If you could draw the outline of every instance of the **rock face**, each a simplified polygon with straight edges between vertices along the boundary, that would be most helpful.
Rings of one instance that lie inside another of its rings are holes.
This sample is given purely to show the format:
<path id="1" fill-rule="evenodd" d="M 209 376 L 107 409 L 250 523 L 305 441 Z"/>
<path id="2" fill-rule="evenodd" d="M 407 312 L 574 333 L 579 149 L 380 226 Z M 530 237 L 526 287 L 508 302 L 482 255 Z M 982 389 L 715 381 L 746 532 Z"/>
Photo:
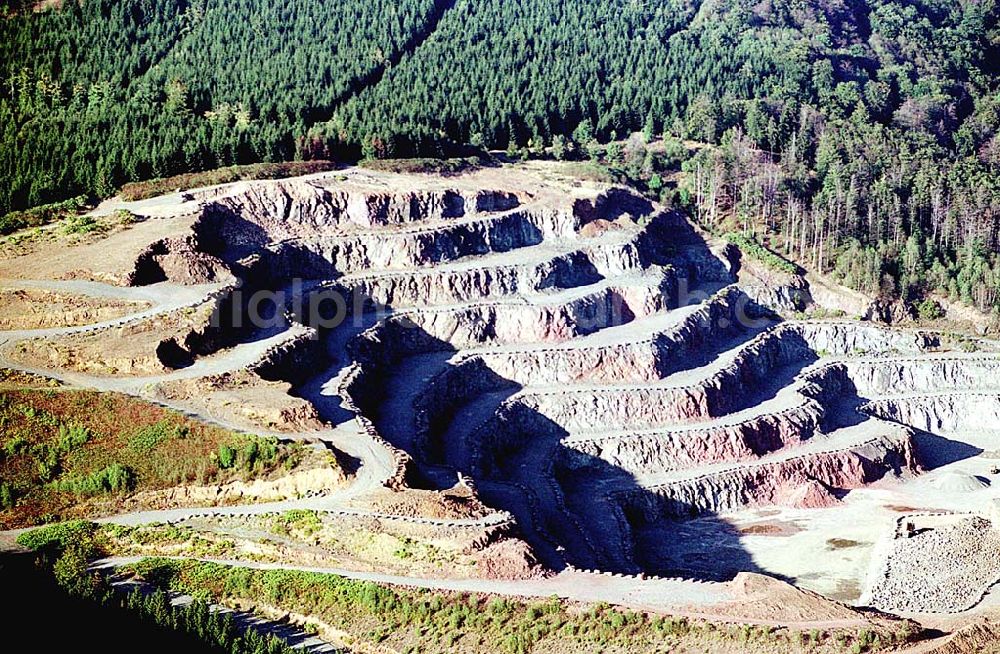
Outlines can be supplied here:
<path id="1" fill-rule="evenodd" d="M 854 488 L 921 471 L 914 429 L 956 428 L 1000 419 L 997 400 L 964 392 L 996 377 L 1000 363 L 989 355 L 942 355 L 940 337 L 856 320 L 783 321 L 780 317 L 830 293 L 794 275 L 775 275 L 741 259 L 731 246 L 710 240 L 677 213 L 668 212 L 626 189 L 534 181 L 529 184 L 511 170 L 509 191 L 492 177 L 427 178 L 424 188 L 367 172 L 348 177 L 243 183 L 202 193 L 190 237 L 155 244 L 137 260 L 133 283 L 237 278 L 217 306 L 227 314 L 242 308 L 240 293 L 297 288 L 280 309 L 299 331 L 248 367 L 252 373 L 313 405 L 317 417 L 329 422 L 354 421 L 361 434 L 389 452 L 396 466 L 384 485 L 387 489 L 418 488 L 427 493 L 464 485 L 474 500 L 512 514 L 530 552 L 506 542 L 490 558 L 496 575 L 569 565 L 622 573 L 662 573 L 655 563 L 682 521 L 766 504 L 811 508 L 834 504 Z M 225 321 L 202 341 L 227 342 L 247 336 Z M 738 551 L 738 538 L 722 535 L 721 550 Z M 177 348 L 197 359 L 202 350 L 185 341 Z M 302 422 L 315 418 L 300 408 L 289 418 Z"/>
<path id="2" fill-rule="evenodd" d="M 259 479 L 248 482 L 236 481 L 210 486 L 182 486 L 161 491 L 147 491 L 135 494 L 127 499 L 127 505 L 136 509 L 159 509 L 205 505 L 210 506 L 254 502 L 261 503 L 321 494 L 344 484 L 346 480 L 342 471 L 336 467 L 318 467 L 291 473 L 276 480 Z"/>
<path id="3" fill-rule="evenodd" d="M 232 279 L 226 265 L 218 258 L 201 250 L 198 242 L 195 236 L 183 239 L 165 239 L 152 244 L 136 260 L 133 272 L 126 278 L 126 284 L 132 286 L 141 286 L 166 281 L 187 285 L 205 284 Z"/>

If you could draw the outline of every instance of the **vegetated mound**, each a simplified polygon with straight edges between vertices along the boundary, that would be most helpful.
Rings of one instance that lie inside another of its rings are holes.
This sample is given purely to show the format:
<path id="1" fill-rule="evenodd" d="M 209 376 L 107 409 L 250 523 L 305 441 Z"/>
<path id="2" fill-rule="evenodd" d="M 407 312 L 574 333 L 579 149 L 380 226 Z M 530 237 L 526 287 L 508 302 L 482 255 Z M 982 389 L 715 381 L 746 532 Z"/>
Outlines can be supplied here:
<path id="1" fill-rule="evenodd" d="M 660 615 L 599 604 L 585 606 L 552 598 L 505 598 L 483 593 L 446 592 L 387 585 L 329 575 L 288 570 L 257 570 L 190 560 L 149 559 L 119 569 L 121 575 L 132 576 L 172 591 L 200 596 L 208 593 L 215 601 L 228 606 L 268 606 L 273 614 L 290 613 L 333 634 L 350 633 L 352 646 L 380 651 L 447 651 L 487 654 L 501 650 L 570 653 L 599 651 L 611 654 L 652 654 L 656 652 L 720 652 L 726 654 L 771 654 L 775 652 L 813 652 L 831 654 L 853 647 L 861 651 L 887 651 L 906 638 L 905 625 L 847 625 L 818 629 L 809 642 L 800 630 L 714 623 L 668 615 Z M 386 621 L 398 626 L 385 630 Z"/>
<path id="2" fill-rule="evenodd" d="M 942 491 L 962 493 L 978 491 L 989 486 L 989 483 L 981 478 L 971 474 L 953 471 L 950 471 L 941 475 L 930 481 L 930 484 L 935 488 Z"/>
<path id="3" fill-rule="evenodd" d="M 55 389 L 61 387 L 63 384 L 57 380 L 43 376 L 7 368 L 0 368 L 0 391 L 15 390 L 42 389 Z"/>
<path id="4" fill-rule="evenodd" d="M 120 511 L 130 496 L 193 484 L 207 485 L 263 478 L 292 469 L 309 467 L 312 455 L 300 445 L 283 445 L 272 439 L 238 434 L 191 420 L 177 413 L 143 401 L 118 394 L 64 389 L 6 390 L 0 395 L 0 420 L 4 426 L 2 438 L 3 457 L 0 461 L 0 525 L 6 529 L 71 517 L 99 515 Z M 206 492 L 200 502 L 214 503 L 215 497 Z"/>
<path id="5" fill-rule="evenodd" d="M 101 531 L 114 542 L 109 549 L 120 556 L 195 556 L 208 554 L 234 561 L 253 561 L 314 568 L 332 568 L 439 579 L 527 579 L 536 577 L 542 572 L 527 545 L 511 535 L 511 523 L 501 515 L 482 522 L 450 523 L 446 521 L 407 519 L 380 514 L 295 509 L 279 513 L 196 516 L 174 524 L 150 524 L 134 527 L 107 525 Z"/>
<path id="6" fill-rule="evenodd" d="M 252 468 L 237 478 L 205 484 L 180 485 L 164 489 L 137 492 L 120 501 L 120 509 L 127 512 L 213 506 L 241 505 L 282 501 L 324 495 L 344 485 L 346 477 L 335 455 L 306 447 L 301 453 L 301 458 L 282 461 L 282 465 L 266 473 L 254 473 Z M 235 441 L 232 448 L 242 448 L 242 454 L 237 452 L 236 457 L 248 457 L 253 444 Z"/>
<path id="7" fill-rule="evenodd" d="M 181 239 L 190 236 L 192 216 L 177 215 L 175 204 L 144 209 L 142 218 L 123 212 L 93 218 L 100 225 L 108 225 L 108 229 L 101 229 L 81 235 L 67 234 L 58 224 L 37 232 L 23 232 L 8 238 L 6 243 L 0 248 L 0 278 L 39 280 L 93 281 L 123 286 L 128 284 L 136 262 L 149 248 L 151 244 L 164 240 Z M 169 220 L 146 219 L 159 211 L 170 212 Z"/>
<path id="8" fill-rule="evenodd" d="M 195 172 L 137 182 L 130 182 L 123 185 L 117 198 L 128 203 L 143 200 L 170 193 L 178 189 L 193 189 L 247 180 L 272 179 L 313 174 L 337 169 L 338 164 L 328 161 L 295 161 L 289 162 L 236 165 L 203 172 Z"/>

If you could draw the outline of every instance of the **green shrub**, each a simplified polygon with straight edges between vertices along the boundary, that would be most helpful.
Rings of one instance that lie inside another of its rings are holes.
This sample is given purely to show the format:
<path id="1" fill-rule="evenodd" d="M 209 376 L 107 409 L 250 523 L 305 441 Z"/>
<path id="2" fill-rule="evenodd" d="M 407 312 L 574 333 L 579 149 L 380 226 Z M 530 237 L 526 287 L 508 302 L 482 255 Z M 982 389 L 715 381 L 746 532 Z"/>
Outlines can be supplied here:
<path id="1" fill-rule="evenodd" d="M 58 481 L 55 486 L 57 490 L 73 493 L 82 497 L 111 493 L 124 492 L 133 489 L 135 482 L 134 473 L 127 467 L 117 463 L 114 463 L 102 469 L 82 477 L 74 477 Z"/>
<path id="2" fill-rule="evenodd" d="M 29 446 L 29 440 L 22 435 L 18 434 L 4 442 L 3 448 L 4 454 L 8 457 L 13 457 L 27 450 Z"/>
<path id="3" fill-rule="evenodd" d="M 303 509 L 294 509 L 285 512 L 275 518 L 272 527 L 272 531 L 279 534 L 288 535 L 292 529 L 303 530 L 307 534 L 311 534 L 319 530 L 322 526 L 322 519 L 316 511 Z"/>
<path id="4" fill-rule="evenodd" d="M 68 217 L 62 226 L 62 230 L 64 234 L 86 234 L 100 230 L 101 226 L 93 216 L 89 215 L 81 215 Z"/>
<path id="5" fill-rule="evenodd" d="M 145 453 L 151 451 L 164 441 L 172 437 L 180 437 L 182 431 L 179 427 L 165 420 L 159 422 L 141 427 L 135 430 L 128 440 L 128 448 L 137 453 Z"/>
<path id="6" fill-rule="evenodd" d="M 943 307 L 934 299 L 928 298 L 917 304 L 917 309 L 918 315 L 921 320 L 937 320 L 945 317 L 946 313 Z"/>
<path id="7" fill-rule="evenodd" d="M 724 236 L 728 242 L 739 247 L 742 252 L 775 271 L 787 274 L 796 275 L 800 273 L 799 267 L 767 248 L 751 237 L 736 233 L 729 233 Z"/>
<path id="8" fill-rule="evenodd" d="M 51 223 L 65 216 L 74 214 L 85 206 L 87 200 L 83 195 L 61 202 L 39 206 L 21 211 L 10 212 L 0 217 L 0 235 L 6 235 L 25 228 L 37 227 Z"/>
<path id="9" fill-rule="evenodd" d="M 75 423 L 73 424 L 60 424 L 58 434 L 58 450 L 60 454 L 66 454 L 87 443 L 91 437 L 91 433 L 87 427 Z"/>
<path id="10" fill-rule="evenodd" d="M 13 486 L 6 482 L 0 482 L 0 509 L 8 509 L 13 507 L 16 502 L 16 492 Z"/>
<path id="11" fill-rule="evenodd" d="M 94 538 L 98 531 L 98 525 L 88 521 L 77 520 L 45 526 L 19 534 L 16 541 L 20 546 L 36 552 L 53 552 L 60 553 L 71 547 L 80 547 L 89 552 L 93 549 L 88 546 L 94 543 Z"/>
<path id="12" fill-rule="evenodd" d="M 223 469 L 228 469 L 234 466 L 236 458 L 236 451 L 228 445 L 223 444 L 219 446 L 218 453 L 219 467 Z"/>
<path id="13" fill-rule="evenodd" d="M 283 462 L 284 457 L 291 456 L 290 452 L 282 452 L 277 439 L 273 437 L 264 437 L 244 434 L 236 437 L 229 442 L 219 446 L 217 456 L 220 469 L 238 469 L 248 472 L 260 471 Z"/>

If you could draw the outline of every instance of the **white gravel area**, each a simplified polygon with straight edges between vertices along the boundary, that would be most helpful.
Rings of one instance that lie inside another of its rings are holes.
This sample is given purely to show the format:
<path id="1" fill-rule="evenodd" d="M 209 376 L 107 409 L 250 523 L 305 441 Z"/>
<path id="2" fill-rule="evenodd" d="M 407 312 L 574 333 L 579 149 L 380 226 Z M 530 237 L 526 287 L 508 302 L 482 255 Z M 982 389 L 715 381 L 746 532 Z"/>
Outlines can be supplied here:
<path id="1" fill-rule="evenodd" d="M 875 580 L 871 589 L 871 602 L 875 607 L 892 612 L 919 613 L 949 613 L 965 611 L 978 604 L 989 588 L 1000 580 L 1000 531 L 987 519 L 977 516 L 961 517 L 951 524 L 922 528 L 918 518 L 913 521 L 916 528 L 910 536 L 905 528 L 895 539 L 885 562 L 884 575 Z"/>

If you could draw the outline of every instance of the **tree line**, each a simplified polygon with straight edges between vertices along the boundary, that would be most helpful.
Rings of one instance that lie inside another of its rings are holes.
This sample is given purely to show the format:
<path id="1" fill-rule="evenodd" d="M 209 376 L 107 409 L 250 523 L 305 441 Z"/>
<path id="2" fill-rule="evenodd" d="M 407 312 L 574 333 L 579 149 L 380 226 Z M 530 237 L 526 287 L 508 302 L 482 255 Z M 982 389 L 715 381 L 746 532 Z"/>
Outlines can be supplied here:
<path id="1" fill-rule="evenodd" d="M 1000 303 L 997 251 L 1000 38 L 996 0 L 732 0 L 719 4 L 685 0 L 340 0 L 279 0 L 264 4 L 247 0 L 84 0 L 37 13 L 12 9 L 0 25 L 0 54 L 6 78 L 0 96 L 0 212 L 86 194 L 105 196 L 125 182 L 254 161 L 446 156 L 475 147 L 585 154 L 590 142 L 620 139 L 637 130 L 709 144 L 689 166 L 691 183 L 683 190 L 704 220 L 732 219 L 791 256 L 866 291 L 913 299 L 936 289 L 987 309 Z"/>
<path id="2" fill-rule="evenodd" d="M 32 552 L 33 564 L 27 583 L 35 592 L 31 599 L 44 602 L 45 608 L 64 609 L 65 613 L 58 612 L 63 630 L 84 627 L 86 632 L 78 636 L 85 642 L 96 624 L 107 624 L 117 635 L 106 649 L 114 652 L 113 642 L 156 642 L 154 649 L 181 650 L 203 654 L 291 654 L 297 651 L 284 640 L 250 625 L 241 625 L 232 613 L 220 611 L 201 598 L 194 598 L 190 601 L 174 603 L 170 594 L 153 583 L 137 583 L 131 589 L 114 587 L 107 575 L 89 568 L 92 559 L 105 553 L 102 535 L 97 524 L 81 521 L 71 521 L 48 526 L 19 534 L 18 543 Z M 4 568 L 20 568 L 22 563 L 3 559 Z M 31 606 L 32 610 L 40 610 L 41 606 Z"/>

